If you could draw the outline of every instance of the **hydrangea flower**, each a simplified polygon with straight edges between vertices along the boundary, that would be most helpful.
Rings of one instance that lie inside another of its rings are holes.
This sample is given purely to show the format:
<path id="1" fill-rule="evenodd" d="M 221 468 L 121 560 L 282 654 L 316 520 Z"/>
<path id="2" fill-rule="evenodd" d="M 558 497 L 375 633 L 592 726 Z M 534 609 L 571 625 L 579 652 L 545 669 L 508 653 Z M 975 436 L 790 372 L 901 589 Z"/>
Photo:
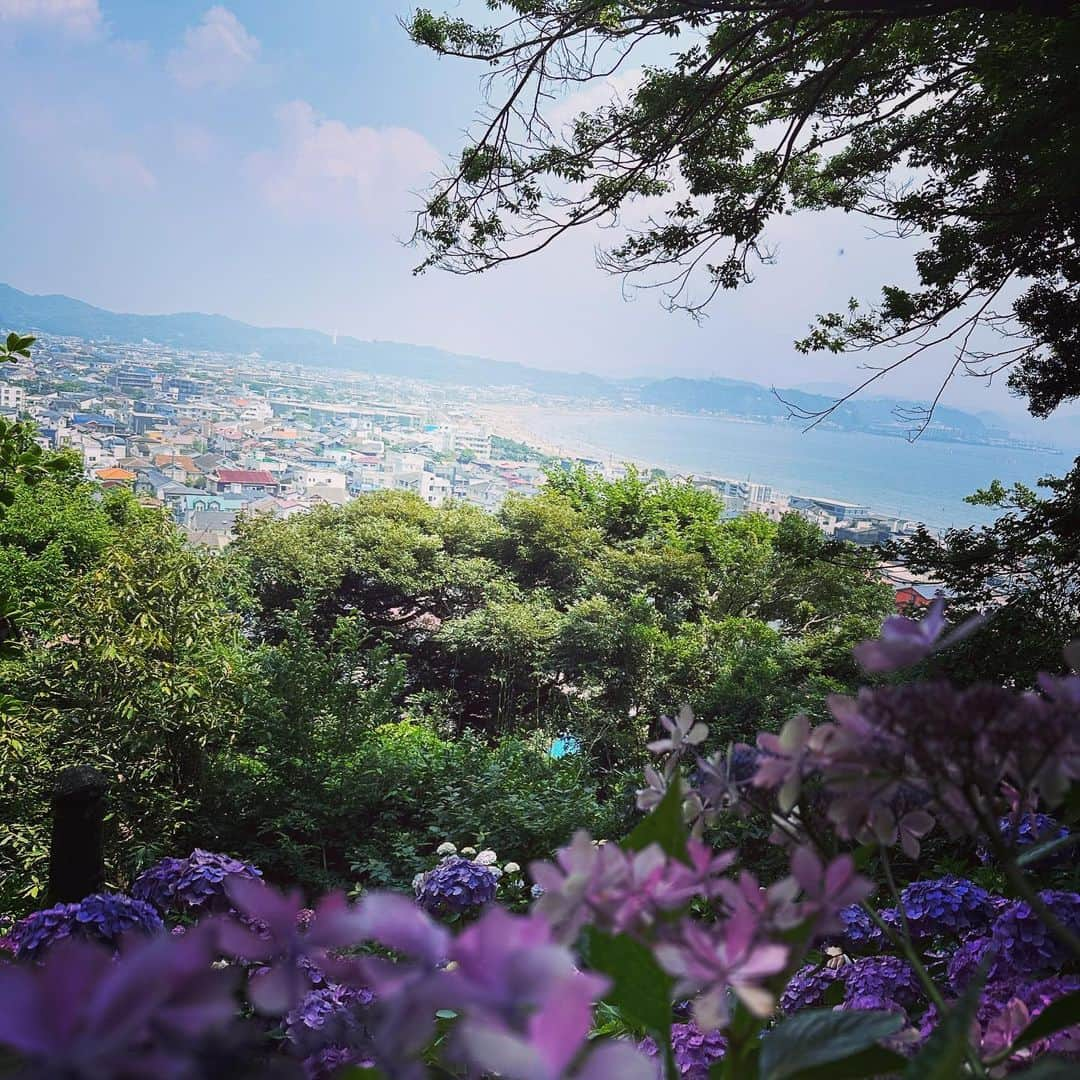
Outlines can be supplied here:
<path id="1" fill-rule="evenodd" d="M 417 901 L 424 910 L 436 915 L 464 915 L 474 913 L 495 899 L 498 877 L 491 868 L 466 858 L 450 856 L 421 878 L 416 887 Z"/>
<path id="2" fill-rule="evenodd" d="M 1043 813 L 1030 813 L 1017 815 L 1008 815 L 999 819 L 998 826 L 1001 837 L 1007 847 L 1020 849 L 1055 839 L 1062 839 L 1069 836 L 1069 829 L 1050 815 Z M 1045 863 L 1058 862 L 1071 857 L 1070 852 L 1063 850 L 1043 857 Z M 978 856 L 982 862 L 987 863 L 993 860 L 993 855 L 985 845 L 981 845 L 978 851 Z"/>
<path id="3" fill-rule="evenodd" d="M 36 959 L 49 947 L 69 937 L 100 941 L 115 948 L 123 934 L 134 931 L 149 935 L 163 931 L 164 925 L 159 914 L 151 904 L 119 893 L 96 893 L 77 903 L 60 904 L 31 914 L 18 923 L 10 936 L 15 956 L 20 959 Z"/>
<path id="4" fill-rule="evenodd" d="M 356 1037 L 363 1035 L 363 1025 L 358 1013 L 375 999 L 369 989 L 335 984 L 329 984 L 323 987 L 309 991 L 287 1015 L 285 1021 L 286 1034 L 289 1039 L 300 1046 L 308 1045 L 312 1034 L 329 1028 L 331 1032 L 330 1042 L 350 1045 L 356 1043 Z"/>
<path id="5" fill-rule="evenodd" d="M 329 1080 L 346 1066 L 370 1067 L 372 1062 L 361 1049 L 332 1045 L 324 1047 L 303 1060 L 303 1067 L 306 1080 Z"/>
<path id="6" fill-rule="evenodd" d="M 984 989 L 976 1015 L 981 1031 L 981 1050 L 984 1055 L 996 1054 L 1010 1046 L 1031 1021 L 1053 1002 L 1080 989 L 1080 976 L 1068 975 L 1033 981 L 990 983 Z M 1074 1056 L 1080 1053 L 1080 1025 L 1075 1025 L 1036 1042 L 1009 1058 L 1010 1065 L 1015 1066 L 1046 1053 Z"/>
<path id="7" fill-rule="evenodd" d="M 704 1031 L 692 1023 L 674 1023 L 671 1028 L 671 1038 L 675 1061 L 679 1074 L 685 1080 L 708 1080 L 709 1070 L 712 1065 L 723 1058 L 727 1044 L 725 1036 L 715 1031 Z M 639 1045 L 643 1052 L 654 1058 L 658 1057 L 659 1049 L 653 1038 L 647 1038 Z"/>
<path id="8" fill-rule="evenodd" d="M 854 951 L 859 951 L 878 944 L 882 938 L 882 931 L 872 920 L 867 912 L 858 904 L 851 904 L 839 909 L 837 916 L 842 928 L 836 938 L 844 947 L 849 947 Z"/>
<path id="9" fill-rule="evenodd" d="M 961 641 L 976 631 L 985 621 L 979 616 L 962 624 L 945 637 L 940 637 L 945 627 L 945 600 L 939 596 L 933 602 L 922 619 L 917 621 L 901 615 L 894 615 L 885 619 L 879 638 L 865 641 L 855 647 L 852 654 L 866 673 L 888 673 L 913 665 L 928 656 Z"/>
<path id="10" fill-rule="evenodd" d="M 900 958 L 885 955 L 858 959 L 840 969 L 839 973 L 845 984 L 844 1005 L 852 1008 L 857 1000 L 876 999 L 894 1003 L 910 1013 L 923 1001 L 924 994 L 917 976 L 907 961 Z"/>
<path id="11" fill-rule="evenodd" d="M 808 964 L 795 972 L 781 996 L 779 1004 L 782 1011 L 789 1014 L 803 1009 L 817 1007 L 822 1004 L 825 994 L 841 975 L 841 970 L 822 965 Z"/>
<path id="12" fill-rule="evenodd" d="M 261 871 L 253 865 L 224 854 L 210 852 L 196 848 L 186 859 L 166 858 L 144 871 L 132 885 L 132 896 L 152 903 L 162 912 L 187 909 L 197 909 L 201 911 L 226 911 L 229 906 L 226 885 L 230 878 L 261 879 Z"/>
<path id="13" fill-rule="evenodd" d="M 942 936 L 960 936 L 988 926 L 993 914 L 990 893 L 973 882 L 950 875 L 937 879 L 912 882 L 901 891 L 901 901 L 908 929 L 914 939 L 921 940 Z"/>
<path id="14" fill-rule="evenodd" d="M 977 971 L 991 943 L 990 937 L 983 935 L 976 935 L 968 938 L 955 949 L 949 959 L 947 969 L 949 986 L 956 995 L 961 994 Z"/>
<path id="15" fill-rule="evenodd" d="M 1027 902 L 1017 901 L 1006 908 L 993 922 L 990 935 L 995 958 L 990 974 L 991 980 L 1012 976 L 1058 971 L 1069 956 L 1067 952 Z M 1063 924 L 1075 933 L 1080 933 L 1080 894 L 1048 890 L 1039 894 L 1040 898 Z"/>
<path id="16" fill-rule="evenodd" d="M 215 967 L 212 934 L 196 931 L 177 939 L 161 934 L 124 949 L 117 958 L 100 945 L 73 938 L 59 942 L 38 964 L 0 965 L 0 1048 L 21 1058 L 20 1075 L 38 1077 L 172 1077 L 201 1075 L 188 1055 L 198 1052 L 205 1040 L 222 1033 L 236 1019 L 235 972 Z"/>

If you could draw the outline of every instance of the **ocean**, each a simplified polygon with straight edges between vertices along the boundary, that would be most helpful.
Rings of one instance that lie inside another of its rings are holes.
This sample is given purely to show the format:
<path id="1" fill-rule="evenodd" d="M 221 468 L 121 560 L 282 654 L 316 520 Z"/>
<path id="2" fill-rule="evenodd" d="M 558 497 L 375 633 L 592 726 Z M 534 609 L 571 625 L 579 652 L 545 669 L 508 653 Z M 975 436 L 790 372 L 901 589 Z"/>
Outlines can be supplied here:
<path id="1" fill-rule="evenodd" d="M 1018 481 L 1033 485 L 1040 476 L 1064 474 L 1073 464 L 1070 454 L 921 440 L 909 444 L 904 438 L 816 429 L 805 433 L 794 424 L 751 423 L 727 418 L 610 410 L 566 410 L 524 407 L 512 410 L 515 425 L 541 441 L 564 450 L 608 459 L 646 462 L 673 472 L 690 472 L 767 483 L 784 493 L 826 497 L 868 504 L 874 511 L 919 520 L 936 529 L 991 522 L 994 512 L 966 504 L 963 498 L 996 478 L 1008 485 Z"/>

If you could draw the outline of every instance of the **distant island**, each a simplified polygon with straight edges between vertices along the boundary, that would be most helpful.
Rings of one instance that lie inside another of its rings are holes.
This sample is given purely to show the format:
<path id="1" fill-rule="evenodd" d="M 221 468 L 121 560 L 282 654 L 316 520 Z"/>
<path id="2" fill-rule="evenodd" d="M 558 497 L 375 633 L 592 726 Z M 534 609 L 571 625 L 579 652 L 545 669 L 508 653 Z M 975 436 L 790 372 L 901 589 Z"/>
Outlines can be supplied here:
<path id="1" fill-rule="evenodd" d="M 397 342 L 368 341 L 301 328 L 258 327 L 221 315 L 186 313 L 152 315 L 115 313 L 63 295 L 34 295 L 0 283 L 0 328 L 131 344 L 147 341 L 184 350 L 260 356 L 275 364 L 290 363 L 485 389 L 517 388 L 552 397 L 731 417 L 762 422 L 790 422 L 789 403 L 809 413 L 829 408 L 835 398 L 795 388 L 777 389 L 742 380 L 681 378 L 618 380 L 583 372 L 576 373 L 547 370 L 511 362 L 453 353 L 431 346 Z M 908 427 L 897 417 L 919 409 L 921 402 L 891 398 L 862 396 L 835 409 L 822 424 L 834 430 L 904 436 Z M 922 438 L 965 443 L 1057 451 L 1053 448 L 1010 437 L 1010 433 L 979 415 L 940 405 Z"/>

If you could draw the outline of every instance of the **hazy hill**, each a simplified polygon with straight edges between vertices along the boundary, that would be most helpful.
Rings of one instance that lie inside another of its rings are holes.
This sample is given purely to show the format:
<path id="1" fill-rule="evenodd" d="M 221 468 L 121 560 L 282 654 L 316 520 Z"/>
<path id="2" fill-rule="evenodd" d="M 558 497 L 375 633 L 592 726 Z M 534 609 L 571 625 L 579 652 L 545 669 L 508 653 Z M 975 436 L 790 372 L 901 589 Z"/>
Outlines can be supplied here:
<path id="1" fill-rule="evenodd" d="M 456 354 L 429 346 L 338 337 L 336 345 L 329 335 L 308 329 L 256 327 L 221 315 L 194 313 L 147 315 L 114 313 L 62 295 L 32 295 L 0 283 L 0 328 L 130 343 L 149 341 L 180 349 L 245 354 L 257 352 L 271 362 L 319 366 L 477 387 L 521 387 L 541 393 L 584 399 L 640 400 L 642 404 L 688 412 L 701 412 L 760 419 L 786 418 L 789 410 L 772 389 L 747 381 L 723 378 L 703 379 L 682 378 L 609 380 L 592 374 L 550 371 L 509 362 Z M 912 403 L 890 398 L 861 396 L 834 412 L 828 425 L 851 431 L 875 431 L 899 434 L 905 429 L 893 411 L 898 407 L 912 407 Z M 931 436 L 981 442 L 1004 435 L 991 414 L 978 415 L 943 406 L 937 410 Z M 780 396 L 808 410 L 825 409 L 835 398 L 826 384 L 812 384 L 801 389 L 780 390 Z"/>
<path id="2" fill-rule="evenodd" d="M 328 334 L 307 329 L 258 327 L 223 316 L 192 313 L 157 315 L 117 314 L 62 295 L 32 295 L 0 283 L 0 328 L 136 343 L 147 340 L 176 348 L 246 354 L 256 352 L 274 363 L 288 362 L 474 386 L 518 386 L 544 393 L 592 398 L 611 394 L 612 384 L 597 376 L 543 370 L 513 363 L 451 353 L 433 347 L 393 342 L 369 341 L 339 336 L 336 345 Z"/>
<path id="3" fill-rule="evenodd" d="M 754 383 L 721 378 L 707 379 L 670 378 L 649 384 L 640 390 L 642 403 L 687 412 L 710 412 L 750 418 L 781 418 L 789 415 L 789 409 L 781 398 L 809 412 L 828 408 L 837 396 L 796 389 L 782 389 L 777 392 Z M 838 408 L 829 418 L 828 425 L 851 431 L 900 431 L 904 427 L 894 411 L 898 408 L 915 409 L 915 403 L 889 398 L 860 396 Z M 980 440 L 1003 435 L 1002 431 L 990 427 L 979 416 L 946 406 L 939 406 L 935 412 L 933 429 L 939 434 L 949 433 L 956 437 Z"/>

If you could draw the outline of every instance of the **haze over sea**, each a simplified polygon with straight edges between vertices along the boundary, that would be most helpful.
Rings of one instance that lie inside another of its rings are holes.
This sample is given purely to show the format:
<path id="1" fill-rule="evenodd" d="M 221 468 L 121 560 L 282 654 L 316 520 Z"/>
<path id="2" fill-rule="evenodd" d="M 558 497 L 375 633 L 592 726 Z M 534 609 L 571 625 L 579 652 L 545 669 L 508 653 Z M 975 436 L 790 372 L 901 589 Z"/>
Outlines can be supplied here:
<path id="1" fill-rule="evenodd" d="M 653 464 L 677 473 L 691 472 L 768 483 L 780 492 L 833 498 L 868 504 L 874 511 L 915 519 L 935 528 L 990 522 L 993 513 L 964 503 L 963 498 L 996 478 L 1007 485 L 1020 481 L 1032 485 L 1042 476 L 1063 474 L 1071 467 L 1071 455 L 920 439 L 912 444 L 903 438 L 817 429 L 805 433 L 795 424 L 755 423 L 726 418 L 615 410 L 563 410 L 547 408 L 515 408 L 512 417 L 520 429 L 557 448 L 607 458 Z"/>

